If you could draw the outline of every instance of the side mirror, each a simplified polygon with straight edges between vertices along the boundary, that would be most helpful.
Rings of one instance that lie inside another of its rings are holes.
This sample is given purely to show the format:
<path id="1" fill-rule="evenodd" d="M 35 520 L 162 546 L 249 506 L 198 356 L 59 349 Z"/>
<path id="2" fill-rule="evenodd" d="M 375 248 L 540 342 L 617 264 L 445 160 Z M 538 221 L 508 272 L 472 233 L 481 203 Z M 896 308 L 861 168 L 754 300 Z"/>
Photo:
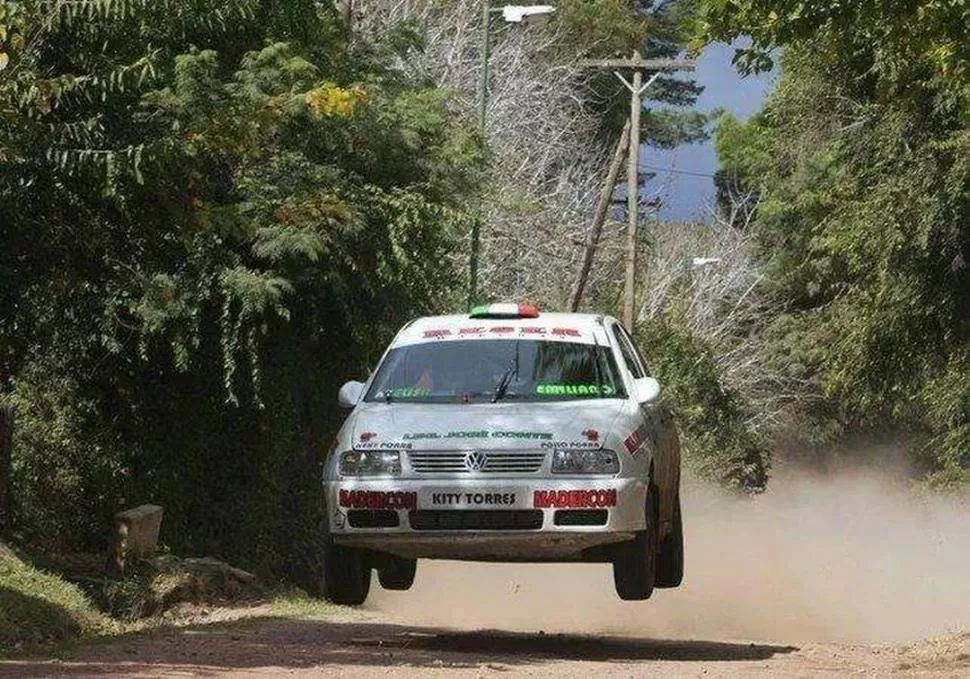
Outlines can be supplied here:
<path id="1" fill-rule="evenodd" d="M 660 384 L 657 380 L 651 377 L 645 377 L 634 380 L 634 395 L 638 403 L 645 405 L 652 404 L 658 400 L 661 392 Z"/>
<path id="2" fill-rule="evenodd" d="M 338 402 L 340 407 L 350 409 L 355 407 L 361 396 L 365 385 L 361 382 L 357 381 L 347 381 L 340 389 L 338 393 Z"/>

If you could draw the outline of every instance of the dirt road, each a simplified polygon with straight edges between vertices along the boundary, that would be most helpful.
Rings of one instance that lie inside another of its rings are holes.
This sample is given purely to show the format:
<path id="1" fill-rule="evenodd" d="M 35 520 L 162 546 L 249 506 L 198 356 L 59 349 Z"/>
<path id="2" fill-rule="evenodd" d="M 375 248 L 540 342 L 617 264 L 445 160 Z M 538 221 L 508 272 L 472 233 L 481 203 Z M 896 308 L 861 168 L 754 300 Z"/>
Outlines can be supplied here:
<path id="1" fill-rule="evenodd" d="M 269 608 L 253 611 L 256 617 L 229 625 L 206 625 L 78 647 L 54 659 L 0 661 L 0 676 L 268 676 L 272 675 L 423 676 L 790 676 L 863 675 L 970 676 L 970 580 L 967 576 L 970 509 L 966 502 L 922 498 L 886 480 L 842 475 L 836 480 L 787 480 L 774 484 L 779 490 L 745 501 L 695 486 L 685 488 L 687 575 L 682 589 L 658 591 L 649 602 L 623 603 L 614 596 L 608 565 L 525 565 L 422 562 L 412 592 L 382 592 L 376 585 L 364 610 L 330 612 L 325 619 L 271 618 Z"/>
<path id="2" fill-rule="evenodd" d="M 194 628 L 152 636 L 91 645 L 69 652 L 57 660 L 22 660 L 0 663 L 0 676 L 129 677 L 180 676 L 231 677 L 293 676 L 304 677 L 325 675 L 362 677 L 413 676 L 648 676 L 841 676 L 846 674 L 936 676 L 970 676 L 970 637 L 900 648 L 847 645 L 788 645 L 698 640 L 670 640 L 608 636 L 445 630 L 360 619 L 339 621 L 307 620 L 262 620 Z"/>

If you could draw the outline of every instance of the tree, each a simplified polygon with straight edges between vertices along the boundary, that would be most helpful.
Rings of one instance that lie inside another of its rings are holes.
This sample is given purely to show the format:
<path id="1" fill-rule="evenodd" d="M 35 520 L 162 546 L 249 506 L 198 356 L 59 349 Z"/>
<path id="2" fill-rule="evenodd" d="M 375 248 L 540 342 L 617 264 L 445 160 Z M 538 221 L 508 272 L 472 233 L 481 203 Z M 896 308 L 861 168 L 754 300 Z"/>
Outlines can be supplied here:
<path id="1" fill-rule="evenodd" d="M 763 65 L 767 49 L 784 46 L 783 78 L 763 114 L 742 127 L 732 122 L 718 133 L 722 165 L 761 196 L 755 224 L 770 289 L 788 310 L 768 331 L 776 361 L 800 378 L 814 382 L 842 426 L 857 427 L 888 423 L 903 427 L 923 442 L 926 464 L 941 484 L 964 478 L 970 462 L 970 324 L 970 227 L 970 141 L 965 130 L 970 111 L 967 43 L 960 36 L 966 24 L 965 7 L 953 2 L 893 3 L 730 3 L 702 3 L 701 35 L 725 39 L 750 30 L 756 44 L 738 57 L 746 68 Z"/>
<path id="2" fill-rule="evenodd" d="M 629 114 L 629 93 L 610 71 L 580 68 L 579 60 L 640 50 L 648 57 L 676 57 L 688 38 L 681 3 L 616 0 L 568 0 L 556 3 L 556 14 L 548 23 L 537 25 L 509 25 L 493 19 L 489 105 L 486 120 L 488 163 L 481 187 L 482 223 L 481 290 L 490 299 L 529 299 L 547 308 L 566 308 L 574 275 L 582 263 L 582 248 L 616 141 Z M 470 0 L 450 2 L 385 2 L 378 0 L 357 1 L 356 36 L 378 35 L 408 27 L 421 37 L 422 49 L 413 51 L 407 65 L 463 101 L 467 125 L 478 127 L 474 118 L 476 87 L 480 74 L 481 2 Z M 690 108 L 701 90 L 694 82 L 664 75 L 646 95 L 651 102 L 642 119 L 644 143 L 667 147 L 703 138 L 708 117 Z M 589 283 L 600 307 L 613 305 L 612 290 L 622 284 L 611 245 L 621 239 L 622 229 L 608 227 Z"/>
<path id="3" fill-rule="evenodd" d="M 238 0 L 152 4 L 90 1 L 63 6 L 51 17 L 45 3 L 17 3 L 26 37 L 11 47 L 0 103 L 3 114 L 0 217 L 4 247 L 0 253 L 0 376 L 0 399 L 16 402 L 23 414 L 18 463 L 21 529 L 27 536 L 56 535 L 74 549 L 98 544 L 104 519 L 127 503 L 156 499 L 166 506 L 166 542 L 178 550 L 219 554 L 284 575 L 306 575 L 313 567 L 322 505 L 318 469 L 337 420 L 335 394 L 341 380 L 366 370 L 395 329 L 410 316 L 443 305 L 457 278 L 449 262 L 482 151 L 476 137 L 457 124 L 448 95 L 394 67 L 406 44 L 384 43 L 348 48 L 344 28 L 326 3 Z"/>

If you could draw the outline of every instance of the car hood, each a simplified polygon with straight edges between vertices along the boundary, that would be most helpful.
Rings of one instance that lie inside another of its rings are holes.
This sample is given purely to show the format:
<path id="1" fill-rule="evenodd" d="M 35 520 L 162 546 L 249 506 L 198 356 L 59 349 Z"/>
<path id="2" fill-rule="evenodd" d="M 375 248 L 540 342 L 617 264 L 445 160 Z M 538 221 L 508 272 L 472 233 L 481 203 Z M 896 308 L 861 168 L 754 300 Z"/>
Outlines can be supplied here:
<path id="1" fill-rule="evenodd" d="M 601 447 L 626 404 L 621 399 L 591 399 L 587 400 L 539 403 L 451 404 L 361 403 L 353 414 L 349 429 L 354 449 L 393 448 L 419 450 L 457 450 L 469 448 L 495 450 L 535 450 L 564 445 L 594 448 Z"/>

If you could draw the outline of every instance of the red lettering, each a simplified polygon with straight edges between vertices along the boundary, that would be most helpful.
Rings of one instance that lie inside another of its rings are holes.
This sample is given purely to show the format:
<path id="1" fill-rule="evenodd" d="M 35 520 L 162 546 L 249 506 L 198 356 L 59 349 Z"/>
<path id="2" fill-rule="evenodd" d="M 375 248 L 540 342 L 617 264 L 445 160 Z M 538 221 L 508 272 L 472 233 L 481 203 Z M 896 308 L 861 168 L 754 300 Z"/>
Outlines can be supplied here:
<path id="1" fill-rule="evenodd" d="M 492 328 L 490 332 L 495 333 L 507 333 L 514 332 L 515 328 L 510 326 L 499 326 Z"/>
<path id="2" fill-rule="evenodd" d="M 638 451 L 648 436 L 646 426 L 641 424 L 638 428 L 631 433 L 624 441 L 624 445 L 630 454 L 633 455 Z"/>
<path id="3" fill-rule="evenodd" d="M 417 493 L 397 491 L 385 492 L 380 491 L 340 490 L 338 500 L 341 507 L 360 509 L 387 509 L 398 510 L 417 509 Z"/>
<path id="4" fill-rule="evenodd" d="M 579 337 L 582 335 L 578 329 L 570 328 L 553 328 L 552 333 L 553 335 L 560 336 Z"/>
<path id="5" fill-rule="evenodd" d="M 534 491 L 533 503 L 535 508 L 596 508 L 615 507 L 617 502 L 617 491 L 613 489 L 603 489 L 599 490 L 564 490 L 556 491 L 538 490 Z"/>
<path id="6" fill-rule="evenodd" d="M 465 335 L 480 334 L 484 333 L 485 329 L 484 327 L 468 327 L 464 328 L 459 328 L 459 335 Z"/>

